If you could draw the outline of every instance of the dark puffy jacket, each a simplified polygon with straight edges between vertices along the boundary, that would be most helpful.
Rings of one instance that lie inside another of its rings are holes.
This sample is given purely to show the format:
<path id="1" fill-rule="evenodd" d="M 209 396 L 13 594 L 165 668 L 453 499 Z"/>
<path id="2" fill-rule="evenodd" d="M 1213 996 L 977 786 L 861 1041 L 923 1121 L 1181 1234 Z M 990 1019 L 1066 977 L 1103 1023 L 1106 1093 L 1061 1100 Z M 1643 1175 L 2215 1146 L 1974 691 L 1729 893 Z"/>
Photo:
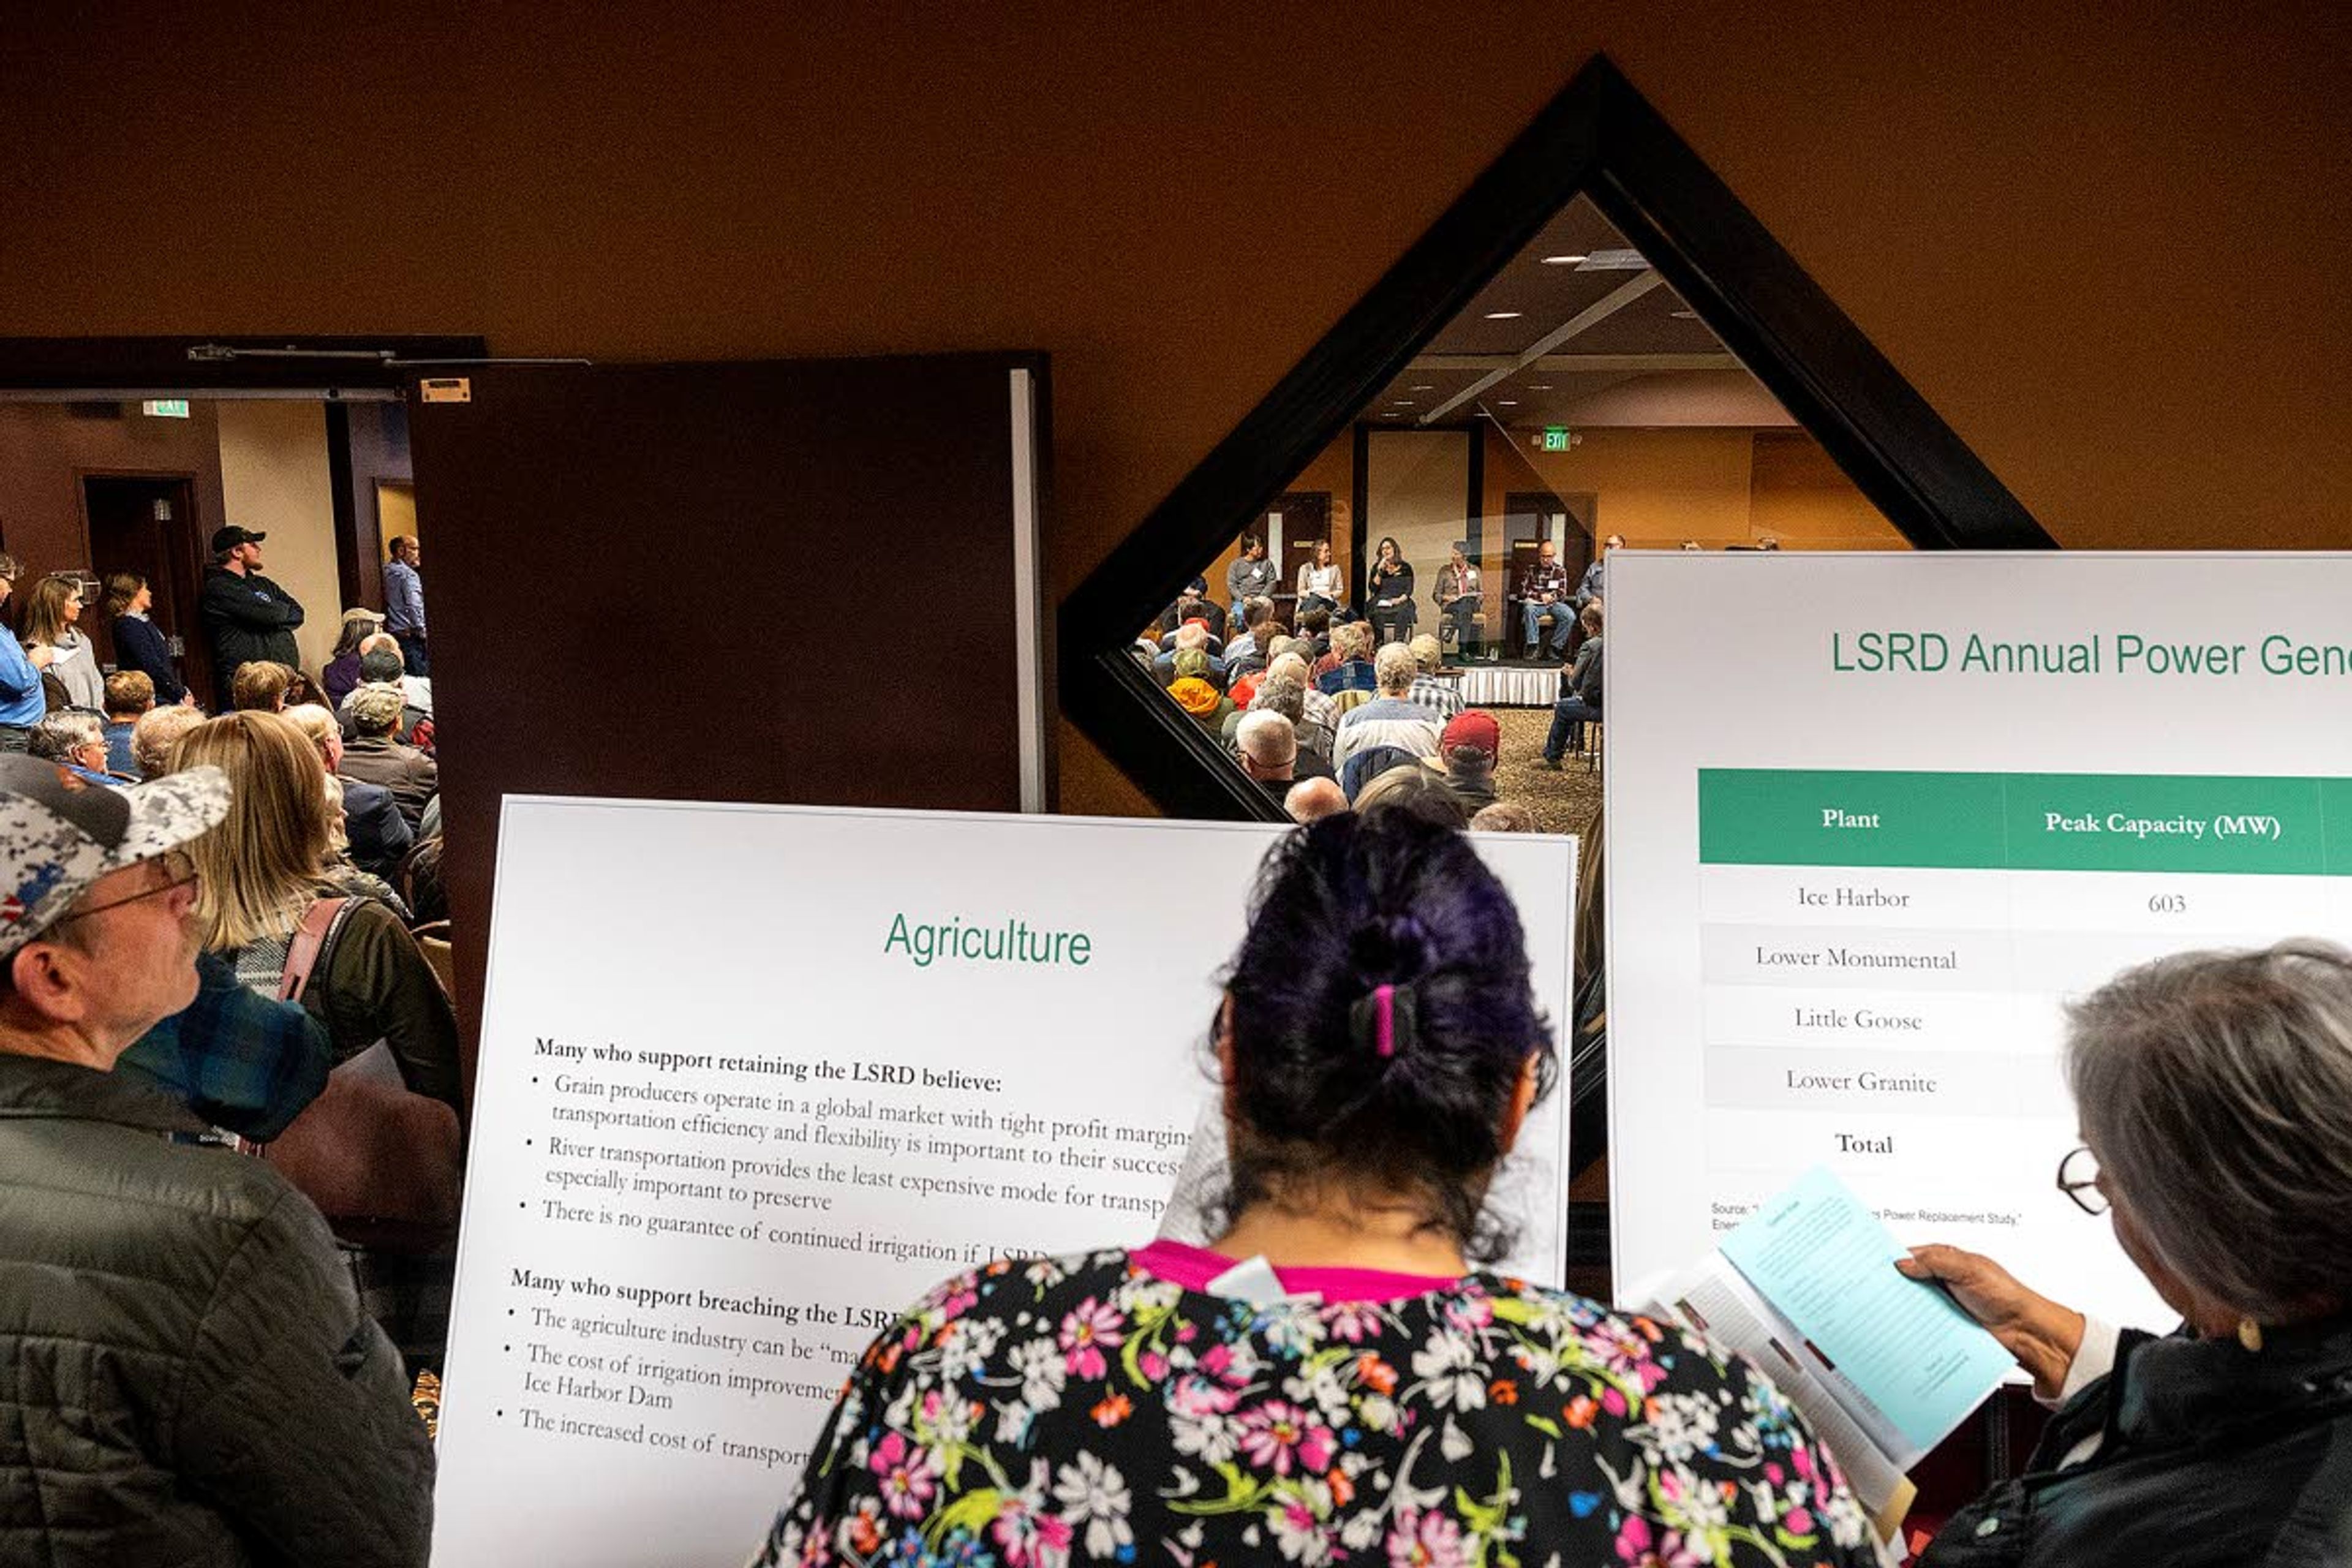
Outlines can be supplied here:
<path id="1" fill-rule="evenodd" d="M 224 697 L 237 668 L 244 663 L 267 660 L 299 668 L 299 658 L 292 630 L 304 623 L 303 606 L 272 581 L 255 574 L 239 574 L 215 566 L 206 571 L 199 600 L 199 616 L 212 647 L 217 681 Z"/>
<path id="2" fill-rule="evenodd" d="M 359 1305 L 328 1229 L 313 1207 L 263 1162 L 170 1138 L 202 1127 L 185 1110 L 133 1079 L 64 1063 L 0 1054 L 0 1563 L 29 1568 L 214 1568 L 305 1564 L 399 1568 L 424 1563 L 428 1549 L 433 1458 L 394 1349 Z"/>
<path id="3" fill-rule="evenodd" d="M 2054 1415 L 2021 1477 L 2000 1484 L 1946 1524 L 1923 1559 L 1923 1568 L 2187 1568 L 2202 1564 L 2272 1568 L 2335 1568 L 2352 1563 L 2352 1319 L 2312 1329 L 2266 1331 L 2264 1350 L 2249 1353 L 2234 1341 L 2125 1334 L 2114 1373 L 2085 1388 Z M 2061 1469 L 2060 1459 L 2093 1434 L 2101 1434 L 2100 1448 L 2087 1460 Z"/>

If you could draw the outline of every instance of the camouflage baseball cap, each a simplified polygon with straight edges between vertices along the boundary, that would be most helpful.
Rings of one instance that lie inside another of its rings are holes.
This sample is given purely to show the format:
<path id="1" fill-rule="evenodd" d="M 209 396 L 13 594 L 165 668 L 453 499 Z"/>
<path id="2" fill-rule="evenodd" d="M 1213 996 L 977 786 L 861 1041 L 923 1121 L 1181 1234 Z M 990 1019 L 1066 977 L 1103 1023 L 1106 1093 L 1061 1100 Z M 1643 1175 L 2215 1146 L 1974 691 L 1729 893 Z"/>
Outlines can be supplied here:
<path id="1" fill-rule="evenodd" d="M 220 823 L 227 813 L 232 793 L 226 774 L 214 766 L 196 767 L 124 790 L 87 783 L 56 763 L 17 754 L 0 755 L 0 959 L 15 952 L 57 921 L 89 886 L 113 871 L 156 858 L 194 839 Z"/>

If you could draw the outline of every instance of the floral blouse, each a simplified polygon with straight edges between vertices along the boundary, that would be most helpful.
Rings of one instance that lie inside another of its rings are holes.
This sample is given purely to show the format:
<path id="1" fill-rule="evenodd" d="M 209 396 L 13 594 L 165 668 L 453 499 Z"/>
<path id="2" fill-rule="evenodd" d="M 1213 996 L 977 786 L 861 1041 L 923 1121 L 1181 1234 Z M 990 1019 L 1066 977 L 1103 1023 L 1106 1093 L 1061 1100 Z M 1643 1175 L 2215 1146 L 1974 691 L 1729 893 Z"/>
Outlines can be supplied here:
<path id="1" fill-rule="evenodd" d="M 1856 1568 L 1877 1563 L 1861 1509 L 1798 1415 L 1763 1378 L 1676 1328 L 1611 1313 L 1580 1298 L 1483 1273 L 1392 1300 L 1253 1302 L 1183 1289 L 1116 1249 L 1072 1258 L 997 1262 L 940 1286 L 870 1347 L 816 1447 L 799 1497 L 778 1517 L 756 1565 L 945 1563 L 1025 1568 L 1135 1562 L 1206 1568 L 1354 1563 L 1386 1568 L 1573 1568 L 1600 1563 Z"/>

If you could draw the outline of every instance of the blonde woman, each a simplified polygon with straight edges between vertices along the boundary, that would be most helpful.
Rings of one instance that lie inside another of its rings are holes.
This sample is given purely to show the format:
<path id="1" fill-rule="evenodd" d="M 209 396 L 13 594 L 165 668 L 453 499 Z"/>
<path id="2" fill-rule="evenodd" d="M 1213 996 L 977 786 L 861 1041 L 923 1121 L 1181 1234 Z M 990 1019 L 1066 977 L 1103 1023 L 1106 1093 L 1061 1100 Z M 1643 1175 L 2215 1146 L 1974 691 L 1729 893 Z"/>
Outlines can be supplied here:
<path id="1" fill-rule="evenodd" d="M 330 810 L 318 749 L 294 723 L 278 714 L 247 711 L 210 720 L 182 737 L 172 749 L 173 771 L 201 763 L 221 767 L 232 783 L 235 799 L 226 821 L 190 847 L 202 880 L 195 910 L 204 947 L 231 961 L 247 984 L 275 993 L 294 936 L 319 900 L 346 896 L 324 870 L 331 852 Z M 328 932 L 302 1002 L 329 1032 L 339 1062 L 356 1056 L 380 1039 L 388 1045 L 407 1089 L 459 1109 L 458 1037 L 454 1011 L 425 958 L 392 909 L 372 898 L 347 898 Z"/>
<path id="2" fill-rule="evenodd" d="M 43 579 L 26 598 L 19 633 L 29 660 L 62 689 L 68 705 L 102 714 L 104 704 L 104 676 L 99 666 L 93 644 L 78 626 L 83 612 L 82 589 L 79 580 L 58 574 Z"/>
<path id="3" fill-rule="evenodd" d="M 406 920 L 410 911 L 389 882 L 415 837 L 387 788 L 355 780 L 347 781 L 336 776 L 343 748 L 339 722 L 329 710 L 316 704 L 301 704 L 283 710 L 284 717 L 300 731 L 319 755 L 331 812 L 331 858 L 327 873 L 344 891 L 385 901 Z"/>

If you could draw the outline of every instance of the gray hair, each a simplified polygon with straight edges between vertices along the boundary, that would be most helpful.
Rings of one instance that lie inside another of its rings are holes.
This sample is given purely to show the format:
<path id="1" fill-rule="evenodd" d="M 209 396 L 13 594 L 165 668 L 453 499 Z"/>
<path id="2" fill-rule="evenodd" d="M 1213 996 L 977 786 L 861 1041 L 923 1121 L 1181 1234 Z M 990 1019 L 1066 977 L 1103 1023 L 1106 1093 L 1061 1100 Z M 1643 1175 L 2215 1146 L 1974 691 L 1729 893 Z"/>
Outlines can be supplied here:
<path id="1" fill-rule="evenodd" d="M 1285 676 L 1269 675 L 1261 681 L 1251 705 L 1252 710 L 1263 710 L 1279 714 L 1296 726 L 1303 722 L 1304 706 L 1304 688 L 1301 682 Z"/>
<path id="2" fill-rule="evenodd" d="M 94 742 L 104 743 L 103 724 L 98 716 L 79 710 L 60 710 L 46 715 L 33 729 L 27 742 L 29 755 L 52 762 L 66 762 L 75 749 Z"/>
<path id="3" fill-rule="evenodd" d="M 1198 650 L 1205 651 L 1210 636 L 1205 626 L 1188 621 L 1175 628 L 1172 647 L 1175 651 Z"/>
<path id="4" fill-rule="evenodd" d="M 131 749 L 143 778 L 152 781 L 171 774 L 170 754 L 176 741 L 188 731 L 206 721 L 208 716 L 195 707 L 176 704 L 150 710 L 137 720 L 132 731 Z"/>
<path id="5" fill-rule="evenodd" d="M 1237 748 L 1261 767 L 1286 766 L 1295 761 L 1297 749 L 1294 727 L 1290 720 L 1279 713 L 1266 710 L 1255 710 L 1244 714 L 1235 731 Z"/>
<path id="6" fill-rule="evenodd" d="M 1391 643 L 1381 646 L 1374 660 L 1375 679 L 1381 691 L 1388 694 L 1401 694 L 1408 690 L 1420 671 L 1420 664 L 1408 646 L 1399 643 Z"/>
<path id="7" fill-rule="evenodd" d="M 1310 675 L 1309 661 L 1294 649 L 1297 639 L 1293 639 L 1294 647 L 1276 653 L 1268 665 L 1266 672 L 1268 679 L 1291 680 L 1304 687 Z"/>
<path id="8" fill-rule="evenodd" d="M 2065 1063 L 2082 1128 L 2115 1194 L 2162 1260 L 2183 1282 L 2234 1310 L 2273 1323 L 2340 1303 L 2352 1272 L 2352 952 L 2315 940 L 2295 940 L 2257 952 L 2179 953 L 2129 970 L 2070 1008 Z"/>

